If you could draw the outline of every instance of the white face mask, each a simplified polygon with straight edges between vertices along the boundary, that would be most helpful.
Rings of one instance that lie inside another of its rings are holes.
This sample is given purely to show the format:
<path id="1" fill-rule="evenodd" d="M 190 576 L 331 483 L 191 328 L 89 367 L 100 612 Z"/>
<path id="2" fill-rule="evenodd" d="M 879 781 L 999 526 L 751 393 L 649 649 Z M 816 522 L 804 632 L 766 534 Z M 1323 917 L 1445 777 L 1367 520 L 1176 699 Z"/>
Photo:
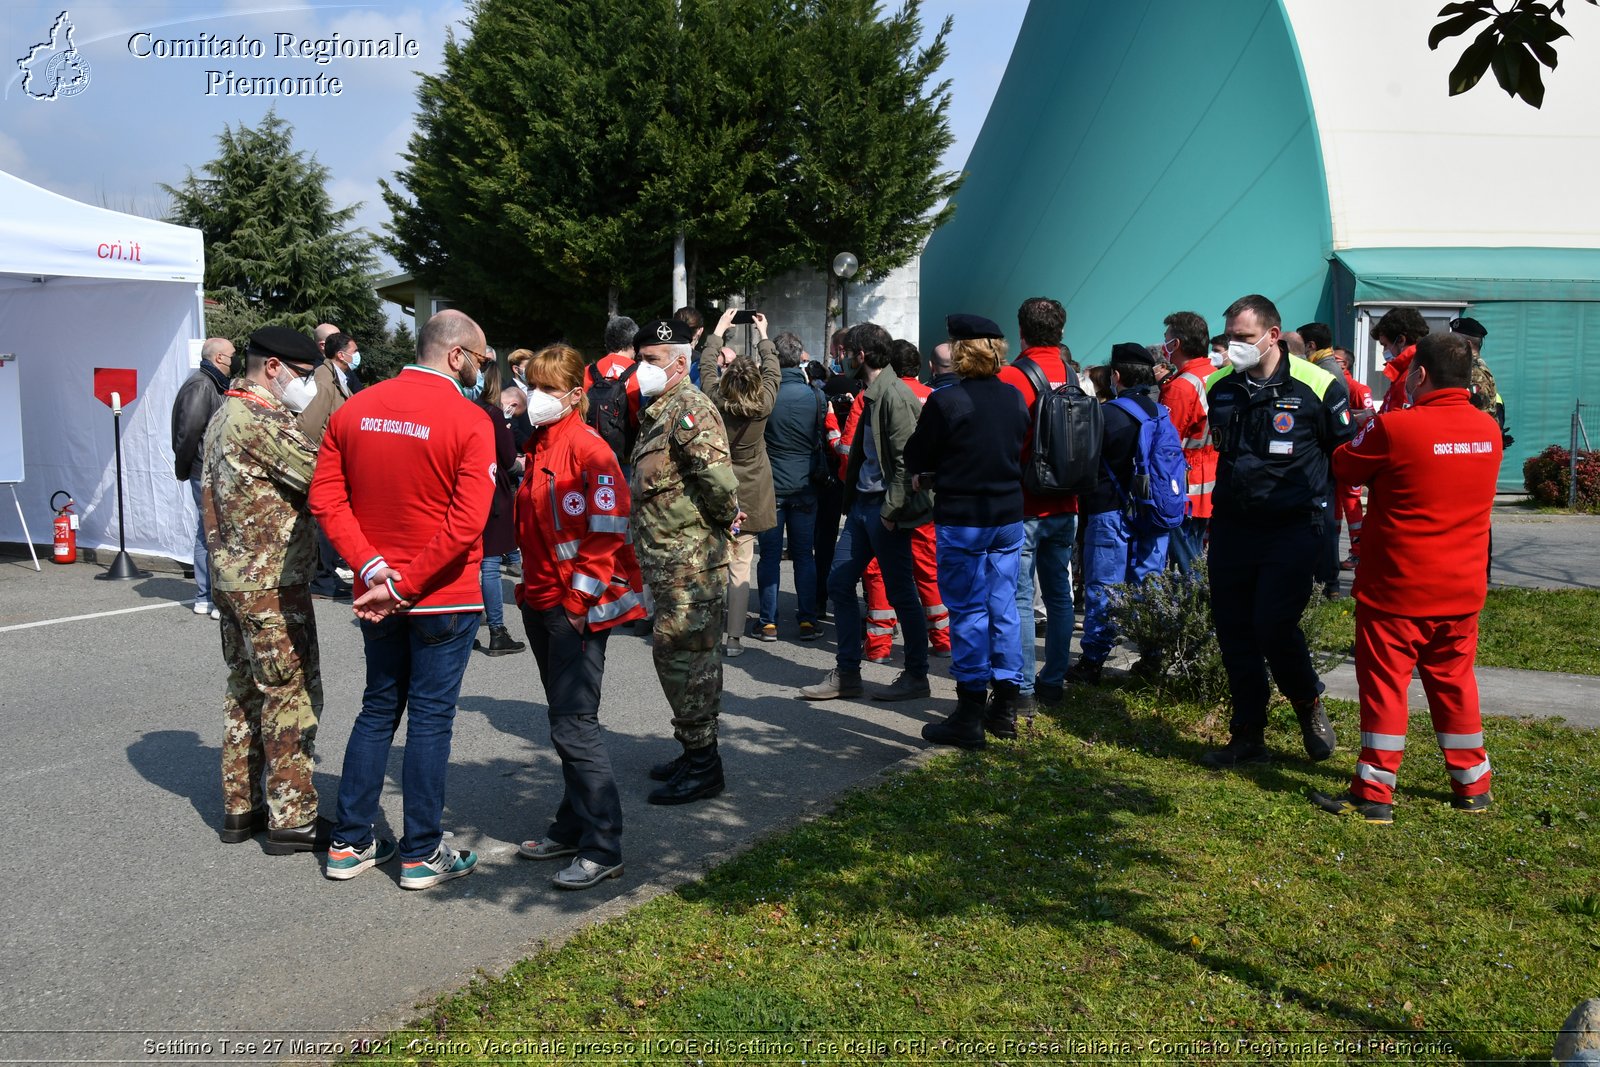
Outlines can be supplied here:
<path id="1" fill-rule="evenodd" d="M 1235 340 L 1230 342 L 1227 353 L 1227 359 L 1236 371 L 1243 372 L 1249 371 L 1259 365 L 1262 359 L 1262 354 L 1259 347 L 1259 341 L 1253 344 Z"/>
<path id="2" fill-rule="evenodd" d="M 1219 368 L 1223 366 L 1227 361 L 1227 354 L 1223 352 L 1212 351 L 1209 356 L 1209 360 L 1212 367 Z"/>
<path id="3" fill-rule="evenodd" d="M 635 376 L 639 384 L 639 390 L 642 396 L 651 397 L 657 396 L 666 388 L 669 378 L 669 372 L 651 363 L 640 361 Z"/>
<path id="4" fill-rule="evenodd" d="M 361 360 L 361 354 L 358 350 L 352 354 L 349 361 L 349 369 L 354 370 L 360 366 Z"/>
<path id="5" fill-rule="evenodd" d="M 289 371 L 285 371 L 291 380 L 285 382 L 282 375 L 273 380 L 277 387 L 275 391 L 286 408 L 295 413 L 303 412 L 316 395 L 317 388 L 314 380 L 311 376 L 301 377 Z"/>
<path id="6" fill-rule="evenodd" d="M 1090 396 L 1095 396 L 1095 388 L 1093 380 L 1086 374 L 1081 374 L 1078 379 L 1080 389 L 1086 394 Z"/>
<path id="7" fill-rule="evenodd" d="M 529 395 L 527 414 L 532 425 L 536 427 L 545 426 L 558 420 L 569 410 L 562 399 L 539 390 L 535 390 Z"/>

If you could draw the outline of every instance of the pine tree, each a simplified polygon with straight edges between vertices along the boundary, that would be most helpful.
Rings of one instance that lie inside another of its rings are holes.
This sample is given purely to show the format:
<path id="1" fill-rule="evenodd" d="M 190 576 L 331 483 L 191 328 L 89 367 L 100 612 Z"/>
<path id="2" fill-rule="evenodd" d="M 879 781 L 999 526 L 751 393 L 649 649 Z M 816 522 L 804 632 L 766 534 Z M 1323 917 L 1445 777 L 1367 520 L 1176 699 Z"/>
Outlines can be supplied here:
<path id="1" fill-rule="evenodd" d="M 473 0 L 466 41 L 447 40 L 442 74 L 422 80 L 417 128 L 394 186 L 383 185 L 393 218 L 385 248 L 421 281 L 467 308 L 491 335 L 532 343 L 562 335 L 581 342 L 596 339 L 610 305 L 637 318 L 665 311 L 673 238 L 685 235 L 693 288 L 712 295 L 750 291 L 791 266 L 825 266 L 839 250 L 856 251 L 869 278 L 879 276 L 908 261 L 951 208 L 936 209 L 959 185 L 955 175 L 937 173 L 937 161 L 949 143 L 947 82 L 929 86 L 946 53 L 947 22 L 930 49 L 919 50 L 918 2 L 910 0 L 889 19 L 868 0 Z"/>
<path id="2" fill-rule="evenodd" d="M 782 180 L 800 260 L 825 274 L 829 280 L 828 317 L 831 326 L 836 281 L 829 266 L 837 253 L 849 251 L 859 258 L 863 280 L 877 279 L 910 261 L 955 208 L 950 199 L 962 183 L 959 174 L 938 172 L 936 165 L 952 141 L 946 114 L 950 101 L 949 81 L 932 82 L 947 55 L 946 40 L 954 24 L 948 17 L 927 49 L 918 47 L 922 31 L 919 0 L 908 0 L 887 20 L 876 0 L 805 0 L 797 13 L 792 50 L 796 65 L 788 81 L 794 94 L 784 111 L 790 118 Z"/>
<path id="3" fill-rule="evenodd" d="M 233 342 L 240 347 L 249 333 L 263 325 L 283 325 L 310 333 L 316 324 L 330 321 L 361 340 L 382 338 L 388 333 L 373 285 L 375 262 L 373 239 L 361 229 L 347 230 L 360 204 L 335 209 L 327 192 L 328 168 L 293 148 L 293 127 L 270 111 L 257 127 L 226 127 L 218 137 L 219 153 L 197 176 L 191 167 L 181 186 L 162 186 L 175 202 L 169 221 L 199 229 L 204 237 L 207 295 L 222 304 L 229 329 L 243 331 Z"/>

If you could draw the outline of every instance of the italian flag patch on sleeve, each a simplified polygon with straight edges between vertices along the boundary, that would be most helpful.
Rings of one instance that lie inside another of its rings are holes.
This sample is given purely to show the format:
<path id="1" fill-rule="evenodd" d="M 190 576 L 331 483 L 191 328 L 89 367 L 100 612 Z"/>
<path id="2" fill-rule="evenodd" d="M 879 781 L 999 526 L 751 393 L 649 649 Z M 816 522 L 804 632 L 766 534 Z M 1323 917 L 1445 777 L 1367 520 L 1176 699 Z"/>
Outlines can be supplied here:
<path id="1" fill-rule="evenodd" d="M 678 424 L 681 429 L 688 430 L 692 430 L 696 428 L 697 424 L 694 418 L 691 414 L 685 414 L 680 419 Z"/>

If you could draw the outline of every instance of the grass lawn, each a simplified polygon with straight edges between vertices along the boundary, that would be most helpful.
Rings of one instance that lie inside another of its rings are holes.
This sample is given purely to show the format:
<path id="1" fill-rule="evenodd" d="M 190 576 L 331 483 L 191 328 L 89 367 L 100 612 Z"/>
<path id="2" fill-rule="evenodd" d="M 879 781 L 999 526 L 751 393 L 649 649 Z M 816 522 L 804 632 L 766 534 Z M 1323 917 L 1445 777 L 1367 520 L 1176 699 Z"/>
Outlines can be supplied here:
<path id="1" fill-rule="evenodd" d="M 1490 590 L 1480 620 L 1480 636 L 1477 665 L 1593 675 L 1600 675 L 1600 589 L 1569 589 L 1555 590 L 1499 588 Z M 1354 636 L 1353 601 L 1347 599 L 1326 604 L 1317 610 L 1329 616 L 1324 641 L 1331 649 L 1353 650 Z"/>
<path id="2" fill-rule="evenodd" d="M 1200 751 L 1225 737 L 1226 723 L 1194 706 L 1155 708 L 1149 695 L 1102 689 L 1041 715 L 1021 742 L 973 754 L 949 752 L 842 801 L 836 812 L 772 839 L 699 881 L 441 1001 L 389 1046 L 411 1063 L 519 1062 L 707 1064 L 1153 1062 L 1546 1062 L 1562 1019 L 1595 985 L 1600 946 L 1600 867 L 1594 848 L 1600 817 L 1600 750 L 1594 735 L 1537 722 L 1491 719 L 1486 732 L 1496 775 L 1493 813 L 1472 817 L 1449 809 L 1447 781 L 1425 717 L 1414 722 L 1392 828 L 1345 821 L 1312 808 L 1307 789 L 1341 790 L 1354 766 L 1355 705 L 1333 703 L 1343 747 L 1324 765 L 1304 763 L 1290 711 L 1278 706 L 1271 736 L 1283 758 L 1243 775 L 1210 773 L 1194 763 Z M 481 1041 L 547 1042 L 508 1056 Z M 619 1051 L 579 1050 L 581 1041 L 613 1042 Z"/>

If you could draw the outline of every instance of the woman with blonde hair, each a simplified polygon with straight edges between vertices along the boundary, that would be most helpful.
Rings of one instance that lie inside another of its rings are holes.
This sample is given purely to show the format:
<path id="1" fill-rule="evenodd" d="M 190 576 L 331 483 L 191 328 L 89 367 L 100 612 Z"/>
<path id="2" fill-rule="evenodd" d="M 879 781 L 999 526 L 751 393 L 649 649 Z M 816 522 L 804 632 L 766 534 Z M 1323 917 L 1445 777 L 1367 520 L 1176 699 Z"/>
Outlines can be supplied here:
<path id="1" fill-rule="evenodd" d="M 975 749 L 985 747 L 985 712 L 996 719 L 1011 714 L 1022 683 L 1022 637 L 1016 605 L 1020 559 L 1024 538 L 1021 458 L 1029 427 L 1028 409 L 1019 391 L 997 377 L 1007 354 L 1003 333 L 993 321 L 974 315 L 951 315 L 947 320 L 958 384 L 933 392 L 926 401 L 916 429 L 906 447 L 906 462 L 918 488 L 933 488 L 939 586 L 951 620 L 952 675 L 957 683 L 957 709 L 943 722 L 923 726 L 922 736 L 931 742 Z M 995 707 L 986 709 L 991 684 Z"/>
<path id="2" fill-rule="evenodd" d="M 767 318 L 759 312 L 753 316 L 752 328 L 758 338 L 759 365 L 747 355 L 728 358 L 724 342 L 736 309 L 725 309 L 714 331 L 703 338 L 700 359 L 701 388 L 715 404 L 723 418 L 738 486 L 739 507 L 744 516 L 730 552 L 726 616 L 726 653 L 730 658 L 742 653 L 741 639 L 748 615 L 751 569 L 758 534 L 771 529 L 777 524 L 775 487 L 765 441 L 765 427 L 776 403 L 782 376 L 776 347 L 767 337 Z"/>
<path id="3" fill-rule="evenodd" d="M 582 890 L 622 874 L 622 809 L 598 720 L 607 638 L 614 626 L 644 617 L 641 574 L 629 538 L 630 494 L 614 452 L 585 421 L 584 359 L 575 349 L 559 344 L 542 349 L 527 361 L 529 418 L 535 428 L 526 453 L 527 472 L 517 498 L 517 539 L 523 553 L 523 577 L 515 592 L 546 695 L 552 743 L 561 760 L 565 793 L 543 841 L 522 841 L 519 854 L 537 861 L 573 857 L 572 863 L 553 878 L 558 889 Z"/>

